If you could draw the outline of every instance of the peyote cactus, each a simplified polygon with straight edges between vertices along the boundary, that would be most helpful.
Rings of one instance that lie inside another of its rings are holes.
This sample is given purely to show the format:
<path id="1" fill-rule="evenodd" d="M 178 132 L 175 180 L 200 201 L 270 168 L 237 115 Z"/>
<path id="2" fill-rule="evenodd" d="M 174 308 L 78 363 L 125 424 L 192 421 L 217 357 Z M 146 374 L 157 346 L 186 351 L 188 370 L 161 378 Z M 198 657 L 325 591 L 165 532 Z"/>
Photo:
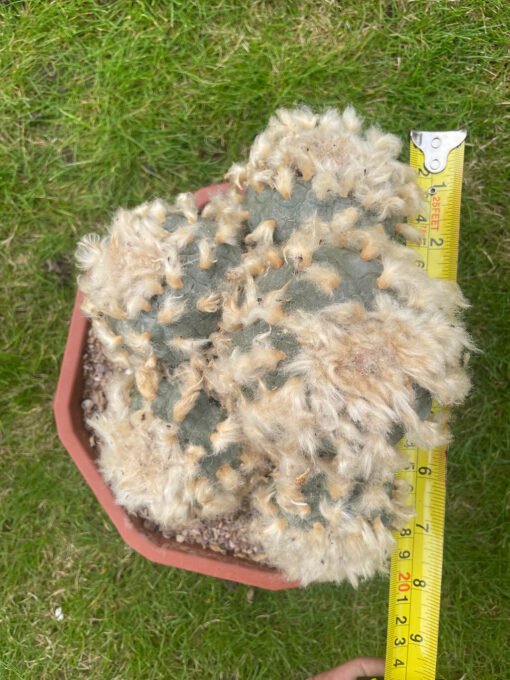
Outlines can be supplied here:
<path id="1" fill-rule="evenodd" d="M 392 532 L 409 516 L 404 489 L 393 477 L 404 463 L 395 445 L 403 434 L 421 446 L 432 447 L 449 440 L 446 424 L 431 416 L 432 398 L 445 405 L 461 402 L 470 387 L 464 364 L 471 343 L 455 312 L 466 304 L 456 284 L 432 280 L 415 265 L 415 254 L 400 241 L 415 234 L 403 219 L 419 210 L 420 196 L 411 168 L 395 160 L 400 150 L 399 140 L 372 127 L 362 135 L 361 122 L 350 107 L 341 115 L 332 110 L 318 116 L 307 109 L 279 110 L 255 141 L 246 164 L 235 164 L 227 175 L 232 189 L 215 197 L 198 216 L 192 194 L 181 194 L 172 207 L 158 200 L 130 211 L 119 210 L 107 237 L 88 236 L 81 241 L 76 257 L 86 273 L 79 280 L 85 295 L 84 307 L 108 356 L 119 369 L 109 385 L 107 410 L 91 422 L 103 442 L 99 465 L 118 500 L 130 513 L 143 511 L 163 529 L 234 512 L 248 503 L 253 513 L 251 535 L 264 546 L 268 559 L 289 577 L 303 582 L 349 580 L 354 584 L 384 568 L 392 546 Z"/>

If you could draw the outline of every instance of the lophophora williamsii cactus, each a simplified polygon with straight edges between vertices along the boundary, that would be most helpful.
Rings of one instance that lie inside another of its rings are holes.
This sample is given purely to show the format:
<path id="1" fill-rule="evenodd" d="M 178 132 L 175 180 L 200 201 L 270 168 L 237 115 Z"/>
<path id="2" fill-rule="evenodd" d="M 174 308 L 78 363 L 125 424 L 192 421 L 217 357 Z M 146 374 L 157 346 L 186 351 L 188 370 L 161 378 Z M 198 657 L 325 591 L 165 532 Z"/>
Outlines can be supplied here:
<path id="1" fill-rule="evenodd" d="M 431 414 L 432 398 L 447 406 L 462 401 L 469 388 L 464 357 L 472 345 L 456 312 L 466 304 L 456 284 L 432 280 L 416 266 L 414 253 L 401 242 L 417 235 L 403 220 L 420 209 L 420 195 L 411 169 L 398 161 L 399 140 L 372 127 L 363 134 L 360 120 L 351 108 L 318 115 L 304 109 L 278 111 L 254 142 L 247 163 L 234 165 L 226 176 L 232 186 L 198 214 L 191 194 L 181 194 L 172 207 L 159 200 L 117 215 L 107 237 L 84 237 L 78 250 L 85 309 L 108 356 L 119 368 L 108 388 L 108 409 L 91 422 L 103 441 L 99 465 L 119 502 L 131 512 L 143 511 L 164 529 L 250 508 L 252 538 L 263 545 L 267 558 L 290 578 L 303 582 L 349 580 L 354 584 L 384 568 L 393 543 L 391 532 L 410 516 L 405 503 L 406 489 L 393 478 L 405 463 L 395 446 L 402 434 L 421 446 L 432 447 L 449 440 L 446 424 Z"/>

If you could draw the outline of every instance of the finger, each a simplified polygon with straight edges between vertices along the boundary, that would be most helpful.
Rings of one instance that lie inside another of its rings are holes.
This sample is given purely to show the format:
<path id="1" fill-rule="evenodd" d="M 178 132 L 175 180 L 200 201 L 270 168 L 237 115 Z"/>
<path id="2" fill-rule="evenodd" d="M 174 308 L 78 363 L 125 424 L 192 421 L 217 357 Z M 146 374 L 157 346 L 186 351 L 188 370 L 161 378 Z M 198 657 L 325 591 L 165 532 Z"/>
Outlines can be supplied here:
<path id="1" fill-rule="evenodd" d="M 369 657 L 360 657 L 311 678 L 308 680 L 355 680 L 360 677 L 379 676 L 384 676 L 385 662 L 383 658 Z"/>

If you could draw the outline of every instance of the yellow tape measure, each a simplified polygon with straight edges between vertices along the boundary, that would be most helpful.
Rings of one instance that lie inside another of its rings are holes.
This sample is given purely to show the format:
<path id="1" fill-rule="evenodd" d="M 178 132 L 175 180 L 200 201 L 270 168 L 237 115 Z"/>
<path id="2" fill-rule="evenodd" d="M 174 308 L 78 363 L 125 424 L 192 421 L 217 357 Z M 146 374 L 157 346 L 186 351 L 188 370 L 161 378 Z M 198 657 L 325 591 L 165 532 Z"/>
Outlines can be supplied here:
<path id="1" fill-rule="evenodd" d="M 443 547 L 446 468 L 446 449 L 441 447 L 430 451 L 420 449 L 403 439 L 399 447 L 409 462 L 409 467 L 396 475 L 410 484 L 410 503 L 417 513 L 400 532 L 395 532 L 396 546 L 391 562 L 387 643 L 385 680 L 435 680 L 440 608 Z M 460 225 L 460 207 L 466 130 L 444 132 L 411 132 L 410 164 L 418 172 L 418 181 L 425 198 L 425 206 L 421 214 L 409 222 L 421 232 L 420 245 L 407 244 L 415 249 L 419 257 L 419 265 L 424 267 L 431 277 L 456 281 Z"/>

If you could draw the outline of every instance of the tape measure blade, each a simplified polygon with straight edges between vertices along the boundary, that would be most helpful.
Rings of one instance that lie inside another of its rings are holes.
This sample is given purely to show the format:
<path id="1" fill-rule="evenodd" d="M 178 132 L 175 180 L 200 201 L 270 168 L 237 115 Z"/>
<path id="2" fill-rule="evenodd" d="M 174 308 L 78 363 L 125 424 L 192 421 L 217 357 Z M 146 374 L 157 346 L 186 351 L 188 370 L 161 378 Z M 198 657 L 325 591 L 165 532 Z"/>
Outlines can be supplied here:
<path id="1" fill-rule="evenodd" d="M 410 463 L 410 469 L 404 470 L 396 476 L 407 480 L 414 488 L 410 495 L 416 514 L 401 531 L 395 534 L 396 546 L 391 560 L 386 663 L 385 680 L 434 680 L 436 671 L 442 575 L 446 472 L 446 449 L 441 447 L 427 452 L 402 441 L 399 447 Z M 430 277 L 456 281 L 460 230 L 460 213 L 465 131 L 429 133 L 412 132 L 410 148 L 410 164 L 416 170 L 425 200 L 424 210 L 410 223 L 418 229 L 421 237 L 419 245 L 408 244 L 414 249 Z M 456 140 L 461 142 L 450 148 L 444 157 L 446 165 L 437 172 L 430 171 L 430 159 L 427 167 L 423 150 L 413 142 L 414 138 L 425 147 L 433 140 L 447 145 Z M 436 413 L 442 410 L 435 404 L 433 408 Z"/>

